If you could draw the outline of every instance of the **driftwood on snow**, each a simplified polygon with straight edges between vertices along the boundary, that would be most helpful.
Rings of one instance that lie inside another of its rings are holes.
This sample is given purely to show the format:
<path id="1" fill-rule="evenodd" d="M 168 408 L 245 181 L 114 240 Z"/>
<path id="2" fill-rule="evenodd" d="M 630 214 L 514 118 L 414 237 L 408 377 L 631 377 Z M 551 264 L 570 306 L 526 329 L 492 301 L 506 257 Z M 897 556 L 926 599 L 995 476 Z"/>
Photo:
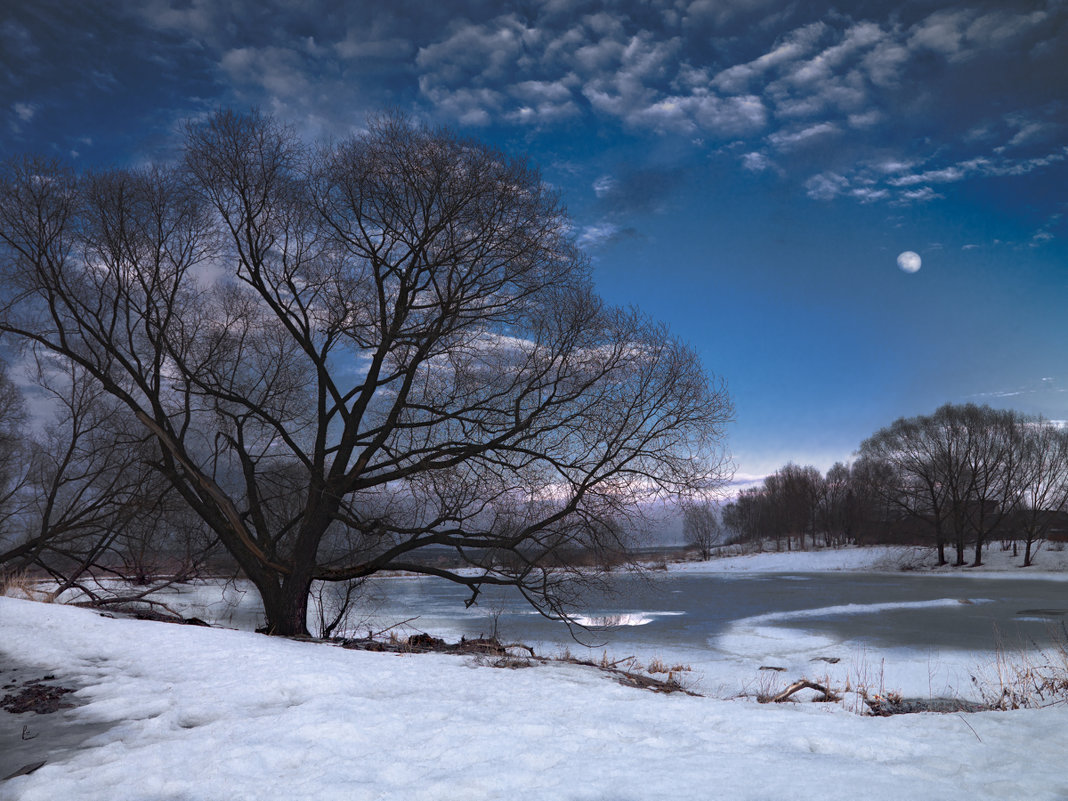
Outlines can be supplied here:
<path id="1" fill-rule="evenodd" d="M 840 698 L 832 692 L 826 687 L 820 684 L 804 679 L 794 682 L 778 694 L 767 699 L 768 701 L 779 703 L 790 699 L 794 694 L 803 689 L 812 689 L 822 694 L 822 698 L 816 699 L 820 701 L 836 701 Z"/>

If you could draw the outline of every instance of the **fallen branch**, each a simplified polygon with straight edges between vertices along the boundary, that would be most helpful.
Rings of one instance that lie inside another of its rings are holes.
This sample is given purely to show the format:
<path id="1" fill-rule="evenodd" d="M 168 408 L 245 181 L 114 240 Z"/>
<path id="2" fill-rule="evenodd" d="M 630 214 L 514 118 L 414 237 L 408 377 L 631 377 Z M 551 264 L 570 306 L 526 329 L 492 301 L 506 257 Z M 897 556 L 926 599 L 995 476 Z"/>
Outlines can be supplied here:
<path id="1" fill-rule="evenodd" d="M 823 701 L 836 701 L 840 699 L 826 687 L 817 683 L 804 679 L 795 682 L 776 695 L 766 700 L 771 702 L 780 703 L 790 699 L 796 693 L 803 689 L 812 689 L 822 694 L 822 697 L 816 700 Z"/>

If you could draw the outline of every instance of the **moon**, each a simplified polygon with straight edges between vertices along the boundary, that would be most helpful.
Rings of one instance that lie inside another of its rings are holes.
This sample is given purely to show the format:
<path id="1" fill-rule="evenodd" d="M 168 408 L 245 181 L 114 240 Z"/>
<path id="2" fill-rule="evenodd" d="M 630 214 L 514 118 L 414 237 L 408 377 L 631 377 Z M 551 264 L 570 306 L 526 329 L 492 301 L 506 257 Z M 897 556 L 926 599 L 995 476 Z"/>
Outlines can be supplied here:
<path id="1" fill-rule="evenodd" d="M 907 273 L 914 273 L 918 271 L 922 264 L 921 257 L 916 253 L 912 251 L 904 251 L 897 258 L 897 264 L 901 270 Z"/>

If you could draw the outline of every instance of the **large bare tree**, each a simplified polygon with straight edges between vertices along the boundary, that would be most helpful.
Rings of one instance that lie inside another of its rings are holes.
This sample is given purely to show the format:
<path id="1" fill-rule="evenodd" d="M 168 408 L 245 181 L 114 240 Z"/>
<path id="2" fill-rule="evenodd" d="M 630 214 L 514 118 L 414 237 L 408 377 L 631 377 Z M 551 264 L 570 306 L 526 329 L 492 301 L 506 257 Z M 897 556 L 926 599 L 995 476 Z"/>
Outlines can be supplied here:
<path id="1" fill-rule="evenodd" d="M 721 435 L 732 410 L 723 385 L 709 382 L 693 352 L 637 312 L 609 308 L 596 296 L 562 204 L 529 166 L 481 144 L 395 118 L 377 119 L 365 132 L 340 144 L 311 149 L 268 117 L 222 112 L 188 130 L 184 160 L 178 165 L 80 175 L 32 158 L 7 165 L 0 188 L 3 299 L 0 329 L 75 364 L 156 441 L 156 468 L 221 540 L 262 595 L 269 632 L 305 633 L 309 590 L 315 581 L 352 581 L 385 569 L 413 570 L 465 584 L 474 600 L 483 584 L 513 585 L 547 615 L 561 616 L 582 570 L 561 557 L 571 551 L 619 546 L 623 520 L 652 498 L 704 492 L 724 475 Z M 427 549 L 450 552 L 463 571 L 421 556 Z"/>

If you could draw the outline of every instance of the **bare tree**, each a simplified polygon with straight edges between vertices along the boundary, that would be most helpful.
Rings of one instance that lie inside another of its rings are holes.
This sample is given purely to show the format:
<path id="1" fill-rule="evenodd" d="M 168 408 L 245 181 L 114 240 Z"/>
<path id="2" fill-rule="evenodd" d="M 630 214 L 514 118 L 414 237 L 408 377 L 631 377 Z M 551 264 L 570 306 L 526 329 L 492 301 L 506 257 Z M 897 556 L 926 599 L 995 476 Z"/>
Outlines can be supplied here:
<path id="1" fill-rule="evenodd" d="M 946 565 L 945 549 L 954 509 L 960 506 L 954 502 L 959 495 L 963 464 L 952 459 L 954 451 L 948 444 L 944 431 L 930 417 L 898 418 L 863 442 L 860 449 L 861 458 L 867 465 L 867 472 L 873 480 L 868 484 L 887 504 L 930 525 L 938 554 L 939 565 Z M 963 564 L 963 544 L 957 550 L 957 564 Z M 957 521 L 964 524 L 958 514 Z"/>
<path id="2" fill-rule="evenodd" d="M 939 551 L 939 564 L 945 564 L 944 544 L 952 535 L 958 566 L 965 564 L 965 547 L 969 541 L 975 546 L 973 565 L 981 565 L 983 546 L 990 536 L 1010 518 L 1019 499 L 1018 485 L 1022 476 L 1021 433 L 1026 422 L 1016 412 L 995 410 L 985 406 L 946 404 L 930 415 L 898 420 L 862 443 L 861 454 L 867 459 L 889 465 L 892 481 L 883 485 L 884 495 L 906 512 L 931 524 Z"/>
<path id="3" fill-rule="evenodd" d="M 1018 510 L 1017 517 L 1025 545 L 1023 567 L 1030 566 L 1037 551 L 1057 517 L 1068 509 L 1068 431 L 1042 419 L 1027 421 L 1023 426 L 1021 441 L 1021 471 L 1019 479 L 1013 487 L 1017 495 L 1014 506 Z"/>
<path id="4" fill-rule="evenodd" d="M 222 542 L 260 592 L 271 633 L 305 634 L 309 591 L 314 581 L 353 581 L 389 568 L 432 574 L 470 587 L 472 603 L 483 584 L 514 585 L 544 614 L 562 616 L 584 571 L 553 558 L 569 548 L 603 548 L 622 536 L 618 521 L 636 512 L 643 500 L 707 490 L 723 476 L 722 431 L 732 409 L 723 386 L 710 383 L 692 352 L 639 314 L 607 307 L 592 291 L 587 264 L 574 245 L 564 208 L 531 168 L 481 144 L 391 118 L 374 120 L 365 134 L 313 151 L 268 118 L 223 112 L 188 131 L 185 162 L 176 167 L 79 175 L 34 159 L 9 164 L 0 187 L 0 240 L 4 243 L 0 329 L 68 360 L 90 375 L 130 421 L 152 436 L 160 456 L 155 466 Z M 478 571 L 458 570 L 418 557 L 429 549 L 445 551 Z M 490 551 L 511 553 L 507 564 L 482 559 Z"/>
<path id="5" fill-rule="evenodd" d="M 712 548 L 722 541 L 723 529 L 715 506 L 709 501 L 691 501 L 683 504 L 683 534 L 686 542 L 696 547 L 702 560 L 708 560 L 711 556 Z"/>
<path id="6" fill-rule="evenodd" d="M 958 415 L 963 418 L 968 433 L 966 455 L 970 480 L 965 508 L 968 527 L 974 540 L 974 567 L 982 564 L 983 547 L 990 538 L 1012 515 L 1020 497 L 1018 486 L 1022 476 L 1022 451 L 1025 422 L 1019 413 L 969 405 L 962 407 L 945 406 L 936 412 L 936 416 Z"/>

